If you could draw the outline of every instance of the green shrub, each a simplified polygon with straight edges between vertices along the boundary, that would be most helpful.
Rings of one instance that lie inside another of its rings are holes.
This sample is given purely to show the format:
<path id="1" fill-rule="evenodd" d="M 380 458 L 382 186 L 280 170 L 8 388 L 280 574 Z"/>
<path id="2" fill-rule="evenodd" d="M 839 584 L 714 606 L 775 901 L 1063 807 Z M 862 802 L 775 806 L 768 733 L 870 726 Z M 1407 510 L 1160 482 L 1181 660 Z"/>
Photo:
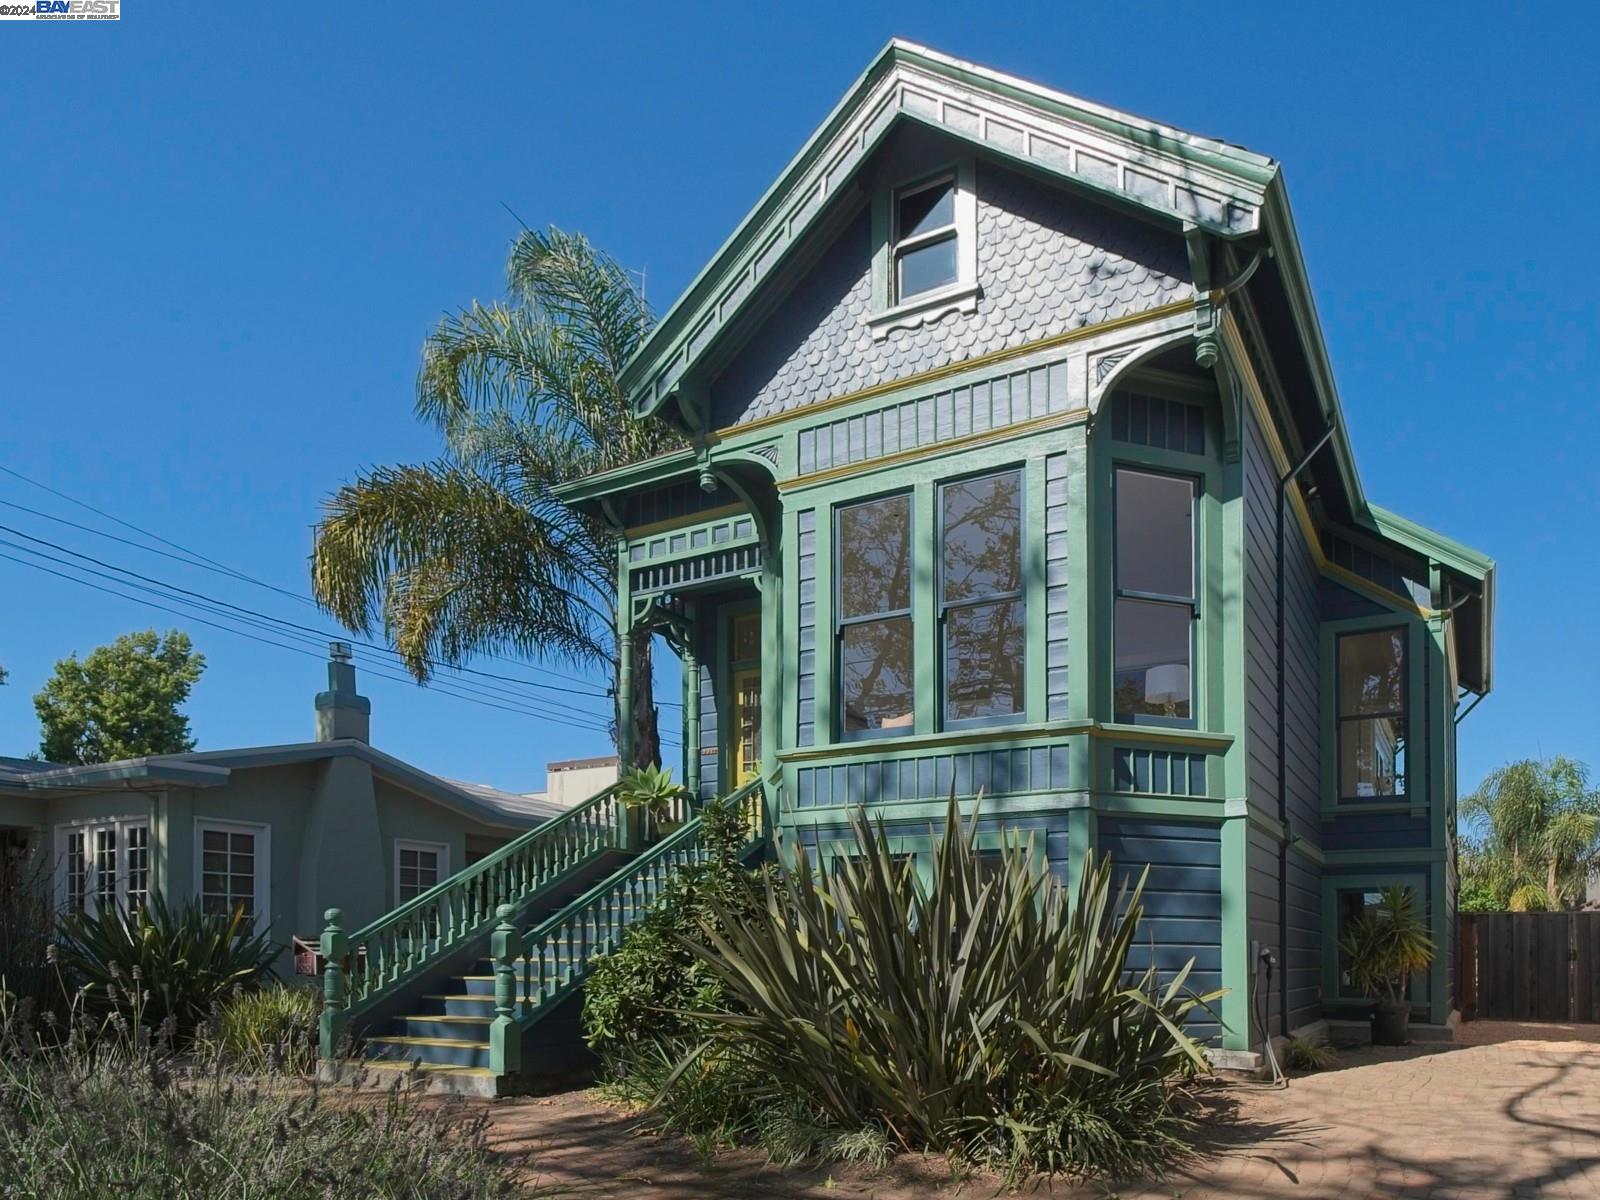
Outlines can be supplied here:
<path id="1" fill-rule="evenodd" d="M 237 910 L 230 918 L 207 914 L 193 901 L 174 908 L 153 893 L 146 905 L 131 914 L 116 906 L 95 915 L 74 912 L 61 919 L 58 934 L 60 959 L 71 988 L 84 989 L 87 1004 L 92 1012 L 120 1011 L 126 1016 L 135 1006 L 151 1024 L 170 1023 L 181 1036 L 189 1036 L 227 995 L 261 981 L 279 951 Z"/>
<path id="2" fill-rule="evenodd" d="M 242 1085 L 227 1076 L 182 1068 L 161 1039 L 150 1037 L 142 1013 L 112 1013 L 101 1027 L 78 1006 L 68 1027 L 43 1037 L 0 1000 L 0 1160 L 6 1163 L 0 1194 L 50 1200 L 100 1196 L 145 1200 L 247 1196 L 254 1200 L 369 1200 L 372 1196 L 483 1200 L 518 1195 L 509 1165 L 485 1146 L 486 1113 L 461 1121 L 451 1109 L 419 1104 L 416 1088 L 402 1078 L 383 1095 L 276 1083 Z"/>
<path id="3" fill-rule="evenodd" d="M 642 1052 L 655 1059 L 659 1045 L 678 1046 L 699 1028 L 681 1013 L 723 1007 L 722 987 L 715 974 L 691 953 L 684 939 L 698 930 L 702 921 L 717 922 L 710 904 L 714 900 L 728 911 L 742 911 L 754 895 L 742 882 L 746 872 L 737 857 L 748 836 L 738 812 L 715 800 L 704 808 L 702 836 L 710 854 L 708 861 L 679 870 L 670 879 L 652 910 L 632 925 L 620 949 L 598 961 L 585 986 L 583 1021 L 586 1040 L 601 1055 L 606 1077 L 619 1081 L 635 1068 L 634 1058 Z"/>
<path id="4" fill-rule="evenodd" d="M 1288 1068 L 1299 1071 L 1320 1071 L 1332 1066 L 1337 1060 L 1337 1053 L 1322 1035 L 1308 1037 L 1295 1037 L 1290 1039 L 1285 1048 L 1284 1061 Z"/>
<path id="5" fill-rule="evenodd" d="M 320 997 L 310 986 L 274 986 L 240 992 L 224 1000 L 207 1026 L 207 1051 L 235 1070 L 247 1073 L 273 1073 L 306 1074 L 315 1069 L 318 1048 Z"/>
<path id="6" fill-rule="evenodd" d="M 1039 870 L 1031 845 L 1009 845 L 994 864 L 976 851 L 976 821 L 964 828 L 953 799 L 924 884 L 893 851 L 884 825 L 853 818 L 858 854 L 820 875 L 802 852 L 761 888 L 741 876 L 737 902 L 706 897 L 709 918 L 681 942 L 702 974 L 721 986 L 721 1004 L 693 1014 L 701 1041 L 662 1083 L 653 1106 L 658 1125 L 693 1133 L 713 1118 L 725 1129 L 760 1128 L 765 1113 L 798 1113 L 835 1138 L 879 1141 L 999 1165 L 1014 1175 L 1037 1170 L 1126 1175 L 1159 1170 L 1185 1148 L 1189 1128 L 1176 1085 L 1207 1066 L 1200 1048 L 1182 1029 L 1191 1013 L 1222 995 L 1186 993 L 1187 967 L 1163 986 L 1153 969 L 1130 973 L 1125 963 L 1143 912 L 1141 884 L 1112 895 L 1110 860 L 1087 867 L 1075 903 L 1055 878 Z"/>
<path id="7" fill-rule="evenodd" d="M 48 858 L 41 854 L 14 855 L 4 833 L 0 831 L 0 989 L 39 1008 L 61 1007 L 61 991 L 55 970 L 47 961 L 54 934 L 54 911 Z"/>

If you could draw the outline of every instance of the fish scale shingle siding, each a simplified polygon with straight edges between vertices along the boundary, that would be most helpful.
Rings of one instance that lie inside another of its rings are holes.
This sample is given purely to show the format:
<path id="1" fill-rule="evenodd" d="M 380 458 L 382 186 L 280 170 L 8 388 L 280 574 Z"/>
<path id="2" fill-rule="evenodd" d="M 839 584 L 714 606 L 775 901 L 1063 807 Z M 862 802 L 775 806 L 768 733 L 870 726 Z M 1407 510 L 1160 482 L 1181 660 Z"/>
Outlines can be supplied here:
<path id="1" fill-rule="evenodd" d="M 870 215 L 863 207 L 712 386 L 713 420 L 718 427 L 743 423 L 999 350 L 1020 347 L 1049 336 L 1192 297 L 1184 246 L 1178 236 L 990 163 L 980 162 L 977 169 L 977 274 L 982 291 L 975 313 L 950 313 L 932 323 L 892 332 L 878 341 L 863 320 L 871 311 Z"/>

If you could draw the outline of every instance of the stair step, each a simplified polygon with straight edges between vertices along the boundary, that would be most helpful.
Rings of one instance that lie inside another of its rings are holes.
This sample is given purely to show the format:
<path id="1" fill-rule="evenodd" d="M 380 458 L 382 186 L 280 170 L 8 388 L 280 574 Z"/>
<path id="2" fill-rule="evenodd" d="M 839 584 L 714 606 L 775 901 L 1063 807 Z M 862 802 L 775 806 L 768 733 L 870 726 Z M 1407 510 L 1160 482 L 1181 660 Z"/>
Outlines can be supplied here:
<path id="1" fill-rule="evenodd" d="M 449 1068 L 489 1068 L 491 1049 L 489 1042 L 467 1039 L 394 1035 L 369 1038 L 366 1044 L 366 1052 L 369 1058 L 405 1062 L 415 1061 Z"/>
<path id="2" fill-rule="evenodd" d="M 396 1018 L 397 1026 L 401 1028 L 406 1036 L 452 1040 L 466 1040 L 479 1041 L 487 1039 L 490 1027 L 495 1019 L 492 1012 L 468 1015 L 442 1014 L 406 1014 Z"/>

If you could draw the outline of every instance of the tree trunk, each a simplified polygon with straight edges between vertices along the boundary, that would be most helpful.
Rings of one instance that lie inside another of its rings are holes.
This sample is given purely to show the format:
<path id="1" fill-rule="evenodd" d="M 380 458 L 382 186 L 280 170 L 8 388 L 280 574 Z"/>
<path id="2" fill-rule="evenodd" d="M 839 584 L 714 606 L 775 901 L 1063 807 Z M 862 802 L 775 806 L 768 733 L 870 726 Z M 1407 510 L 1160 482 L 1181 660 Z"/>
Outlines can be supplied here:
<path id="1" fill-rule="evenodd" d="M 1556 912 L 1564 909 L 1564 902 L 1559 892 L 1558 870 L 1559 860 L 1558 856 L 1552 855 L 1547 865 L 1547 892 L 1550 911 Z"/>
<path id="2" fill-rule="evenodd" d="M 658 712 L 653 695 L 653 675 L 652 634 L 647 630 L 635 632 L 633 636 L 633 710 L 630 718 L 633 724 L 632 762 L 623 765 L 641 768 L 661 765 L 661 754 L 658 721 Z"/>

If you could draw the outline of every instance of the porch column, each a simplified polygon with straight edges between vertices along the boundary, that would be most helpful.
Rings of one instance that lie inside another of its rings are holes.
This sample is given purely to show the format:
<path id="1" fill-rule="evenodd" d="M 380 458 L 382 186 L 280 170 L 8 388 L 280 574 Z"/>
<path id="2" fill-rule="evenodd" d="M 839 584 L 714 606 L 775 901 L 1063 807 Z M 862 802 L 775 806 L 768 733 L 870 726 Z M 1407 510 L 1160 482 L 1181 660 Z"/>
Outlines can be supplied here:
<path id="1" fill-rule="evenodd" d="M 616 631 L 619 665 L 616 700 L 617 706 L 617 742 L 620 771 L 625 771 L 633 765 L 633 737 L 632 718 L 633 696 L 633 630 L 630 579 L 627 560 L 627 542 L 621 539 L 618 546 Z"/>

